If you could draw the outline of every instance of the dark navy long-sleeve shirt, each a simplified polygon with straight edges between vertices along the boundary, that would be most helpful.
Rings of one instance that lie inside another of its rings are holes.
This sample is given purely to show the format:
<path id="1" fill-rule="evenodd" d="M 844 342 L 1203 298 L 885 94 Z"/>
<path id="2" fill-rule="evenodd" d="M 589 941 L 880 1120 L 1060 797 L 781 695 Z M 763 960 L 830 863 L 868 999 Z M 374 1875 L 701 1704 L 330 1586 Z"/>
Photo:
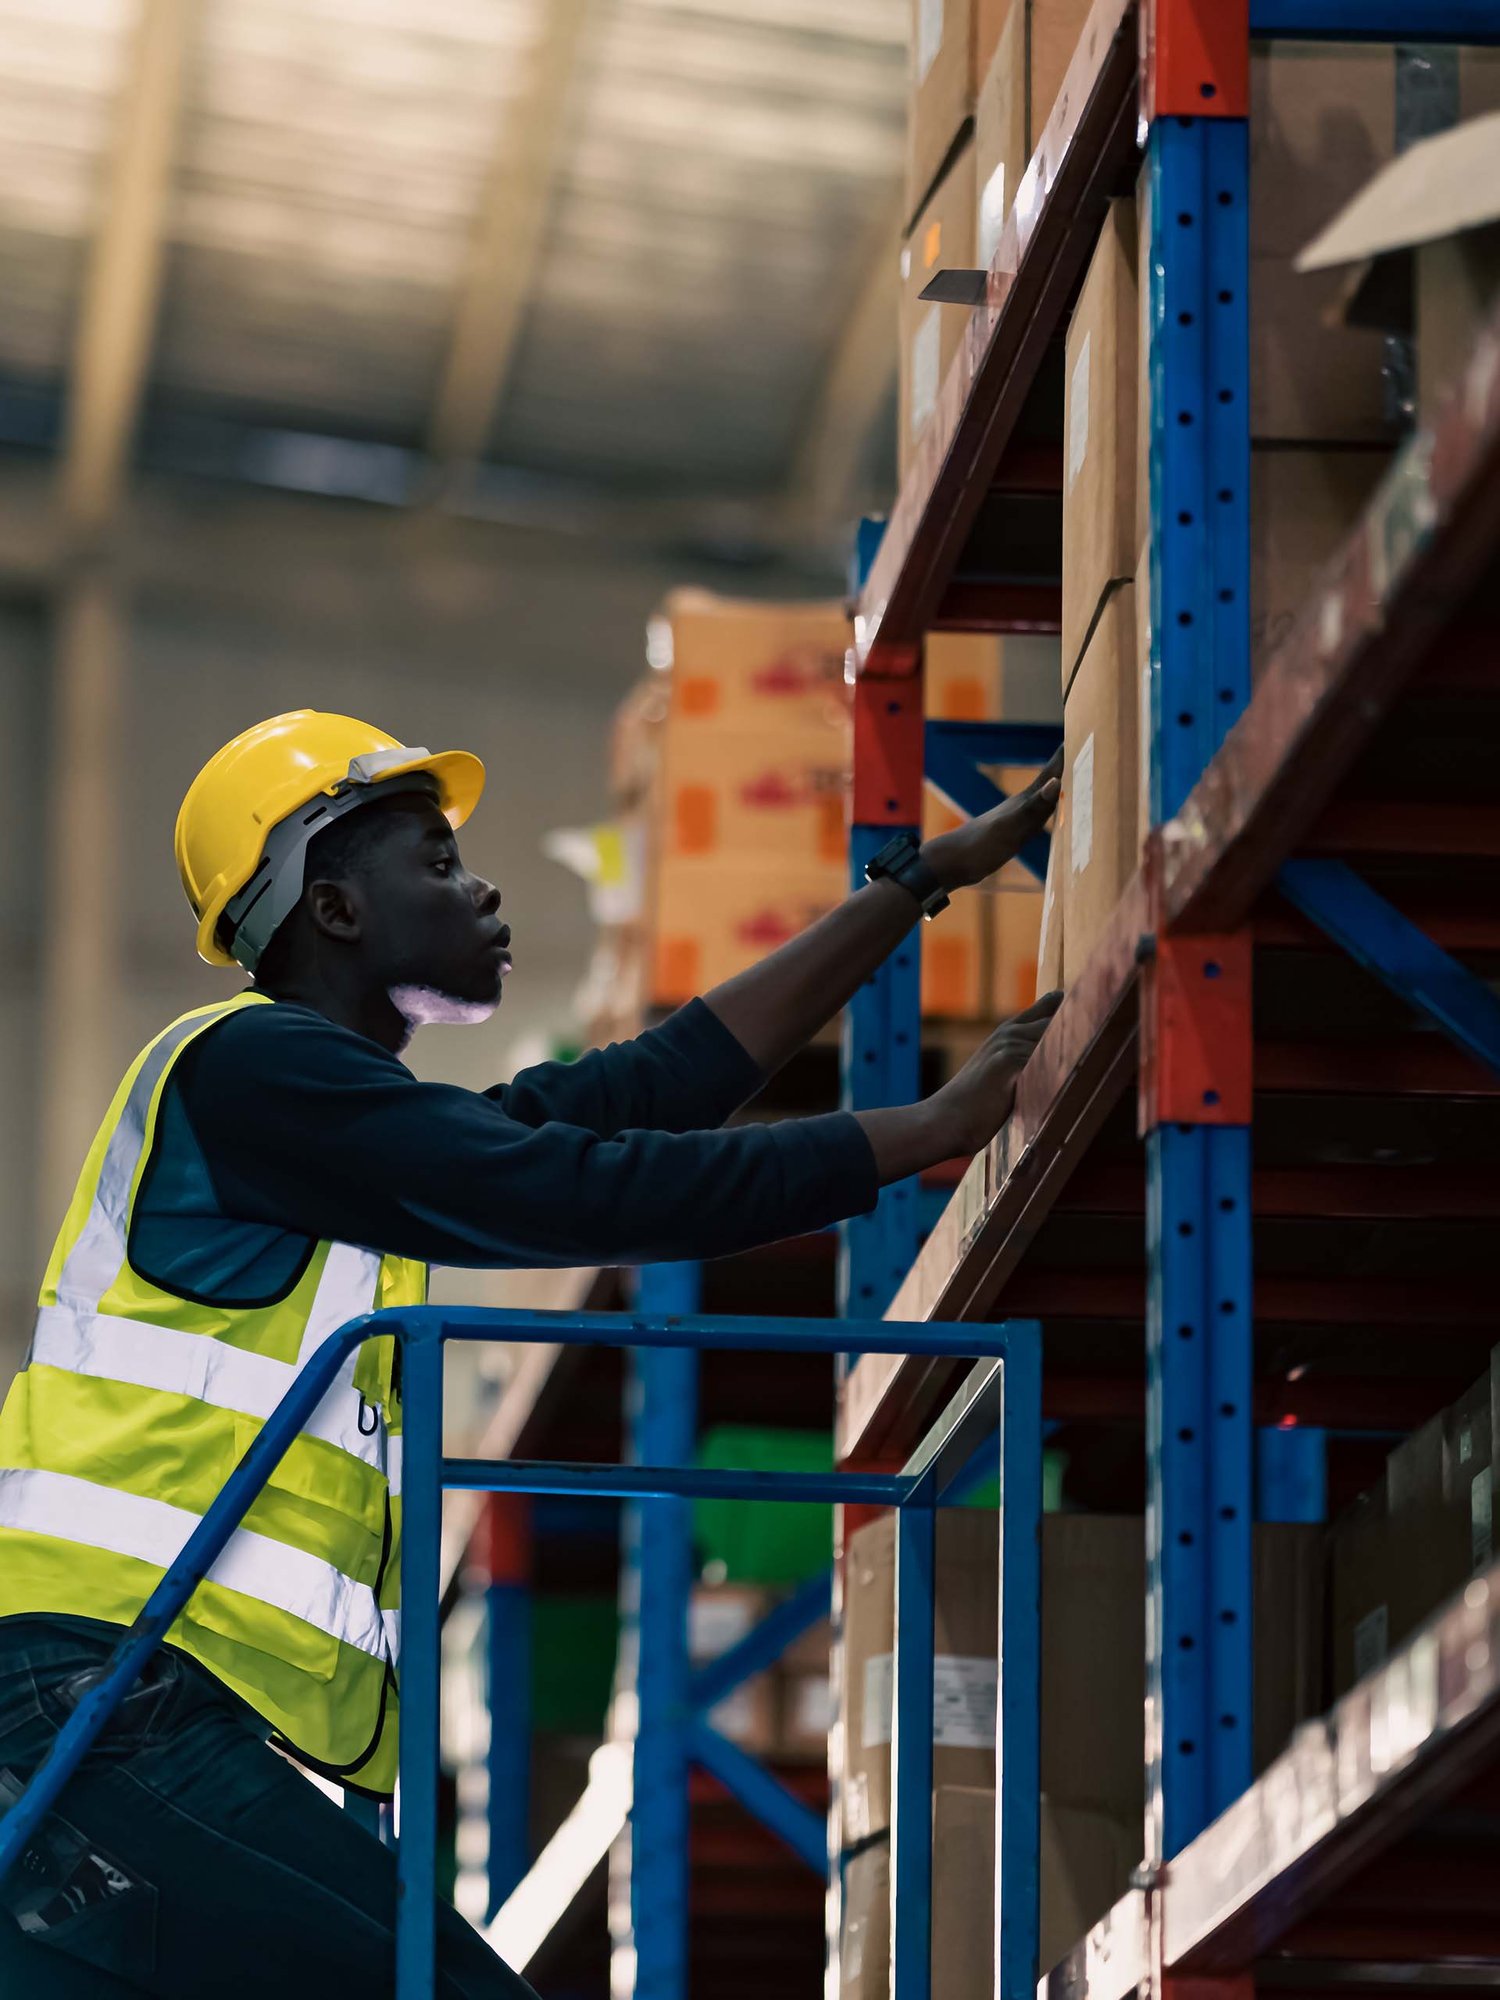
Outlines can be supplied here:
<path id="1" fill-rule="evenodd" d="M 764 1081 L 760 1068 L 706 1005 L 697 1000 L 634 1040 L 589 1053 L 573 1064 L 545 1063 L 483 1093 L 420 1080 L 381 1046 L 304 1006 L 283 1002 L 232 1013 L 192 1042 L 171 1074 L 133 1215 L 130 1261 L 148 1278 L 205 1303 L 250 1306 L 282 1295 L 321 1238 L 445 1265 L 525 1267 L 712 1257 L 818 1228 L 873 1207 L 879 1189 L 872 1148 L 850 1114 L 717 1129 Z"/>

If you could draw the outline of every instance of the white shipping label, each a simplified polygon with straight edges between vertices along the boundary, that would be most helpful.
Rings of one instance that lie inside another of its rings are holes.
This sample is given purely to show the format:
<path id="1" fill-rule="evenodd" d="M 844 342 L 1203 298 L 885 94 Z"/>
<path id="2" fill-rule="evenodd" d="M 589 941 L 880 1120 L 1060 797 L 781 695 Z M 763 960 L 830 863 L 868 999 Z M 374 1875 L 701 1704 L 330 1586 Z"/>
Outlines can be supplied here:
<path id="1" fill-rule="evenodd" d="M 918 86 L 924 81 L 940 49 L 944 30 L 944 0 L 917 0 L 916 79 Z"/>
<path id="2" fill-rule="evenodd" d="M 940 307 L 931 305 L 913 334 L 911 359 L 910 442 L 915 443 L 935 411 L 940 383 L 941 353 Z"/>
<path id="3" fill-rule="evenodd" d="M 979 235 L 979 263 L 987 270 L 993 262 L 1005 219 L 1006 210 L 1005 161 L 996 166 L 980 194 Z"/>
<path id="4" fill-rule="evenodd" d="M 1354 1631 L 1354 1665 L 1356 1677 L 1360 1678 L 1376 1669 L 1386 1658 L 1389 1648 L 1388 1629 L 1389 1625 L 1387 1605 L 1382 1604 L 1370 1612 L 1356 1624 Z"/>
<path id="5" fill-rule="evenodd" d="M 998 1663 L 987 1657 L 939 1655 L 934 1659 L 934 1745 L 961 1748 L 993 1748 L 996 1736 Z M 894 1684 L 894 1656 L 886 1654 L 872 1657 L 865 1664 L 862 1746 L 867 1749 L 891 1743 Z"/>
<path id="6" fill-rule="evenodd" d="M 996 1740 L 998 1663 L 992 1658 L 938 1655 L 934 1664 L 934 1745 L 961 1748 L 994 1749 Z"/>
<path id="7" fill-rule="evenodd" d="M 1095 748 L 1095 738 L 1092 732 L 1074 758 L 1070 790 L 1068 819 L 1071 841 L 1071 869 L 1074 876 L 1083 873 L 1091 861 L 1093 837 L 1093 791 Z"/>
<path id="8" fill-rule="evenodd" d="M 1091 332 L 1084 339 L 1075 363 L 1069 389 L 1067 488 L 1070 493 L 1086 459 L 1089 435 L 1090 366 Z"/>
<path id="9" fill-rule="evenodd" d="M 1489 1567 L 1493 1557 L 1493 1495 L 1491 1470 L 1486 1468 L 1474 1476 L 1471 1485 L 1471 1567 L 1476 1572 Z"/>

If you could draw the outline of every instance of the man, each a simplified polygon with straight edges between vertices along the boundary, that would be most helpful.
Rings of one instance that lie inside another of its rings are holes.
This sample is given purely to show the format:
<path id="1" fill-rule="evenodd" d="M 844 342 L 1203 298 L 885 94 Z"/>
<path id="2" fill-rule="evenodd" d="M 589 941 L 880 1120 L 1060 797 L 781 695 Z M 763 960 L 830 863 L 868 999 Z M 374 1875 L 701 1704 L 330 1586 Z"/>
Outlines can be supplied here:
<path id="1" fill-rule="evenodd" d="M 207 962 L 246 968 L 251 986 L 170 1026 L 132 1065 L 92 1148 L 45 1277 L 31 1351 L 0 1412 L 0 1805 L 17 1792 L 302 1364 L 330 1332 L 362 1311 L 424 1298 L 427 1263 L 528 1266 L 718 1256 L 870 1210 L 882 1185 L 987 1142 L 1056 1000 L 1000 1028 L 958 1076 L 923 1104 L 726 1130 L 722 1121 L 841 1006 L 945 891 L 981 880 L 1013 855 L 1052 812 L 1056 771 L 986 818 L 882 863 L 885 872 L 801 937 L 633 1042 L 529 1071 L 483 1094 L 417 1081 L 398 1058 L 420 1023 L 487 1019 L 512 965 L 499 891 L 464 868 L 453 835 L 479 800 L 484 769 L 467 753 L 428 755 L 349 718 L 302 711 L 263 722 L 224 747 L 194 780 L 177 821 L 176 855 Z M 271 1738 L 344 1785 L 388 1796 L 397 1766 L 400 1391 L 389 1338 L 361 1347 L 291 1449 L 0 1895 L 0 1991 L 11 1996 L 324 1994 L 336 1978 L 367 1993 L 390 1991 L 394 1918 L 392 1855 L 266 1747 Z M 440 1994 L 521 1996 L 530 1991 L 446 1904 L 439 1911 Z"/>

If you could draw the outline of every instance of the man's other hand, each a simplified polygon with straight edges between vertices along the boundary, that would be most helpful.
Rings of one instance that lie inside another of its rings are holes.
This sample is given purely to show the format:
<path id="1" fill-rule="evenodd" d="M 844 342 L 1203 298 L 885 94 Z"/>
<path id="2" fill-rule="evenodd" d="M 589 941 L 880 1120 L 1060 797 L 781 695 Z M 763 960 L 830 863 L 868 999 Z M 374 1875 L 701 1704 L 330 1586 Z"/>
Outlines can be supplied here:
<path id="1" fill-rule="evenodd" d="M 951 1152 L 957 1156 L 978 1153 L 1002 1127 L 1012 1108 L 1018 1079 L 1062 1001 L 1063 994 L 1056 990 L 1039 998 L 1031 1007 L 1000 1024 L 953 1078 L 936 1093 L 931 1103 L 952 1135 Z"/>

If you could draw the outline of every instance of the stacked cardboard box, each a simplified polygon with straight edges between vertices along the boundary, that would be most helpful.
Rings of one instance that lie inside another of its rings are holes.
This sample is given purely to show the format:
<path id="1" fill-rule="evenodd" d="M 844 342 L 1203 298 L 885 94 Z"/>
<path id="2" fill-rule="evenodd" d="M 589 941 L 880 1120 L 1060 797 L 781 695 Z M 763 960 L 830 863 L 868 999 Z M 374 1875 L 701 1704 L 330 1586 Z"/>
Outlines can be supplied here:
<path id="1" fill-rule="evenodd" d="M 975 174 L 977 189 L 977 257 L 980 267 L 989 268 L 1019 185 L 1055 105 L 1090 11 L 1091 0 L 1012 0 L 987 70 L 982 73 L 975 111 Z"/>
<path id="2" fill-rule="evenodd" d="M 935 1791 L 933 1801 L 931 1935 L 931 1986 L 943 2000 L 992 2000 L 994 1981 L 995 1794 L 992 1789 L 943 1785 Z M 890 1989 L 890 1849 L 883 1840 L 855 1855 L 846 1869 L 840 1953 L 840 2000 L 884 2000 Z"/>
<path id="3" fill-rule="evenodd" d="M 1024 12 L 1025 0 L 912 0 L 905 212 L 909 222 L 923 206 L 972 115 L 980 82 L 986 73 L 1008 16 L 1019 6 Z"/>
<path id="4" fill-rule="evenodd" d="M 1500 1347 L 1495 1348 L 1488 1371 L 1458 1402 L 1419 1428 L 1388 1460 L 1383 1481 L 1335 1522 L 1331 1535 L 1332 1677 L 1335 1695 L 1369 1672 L 1474 1575 L 1488 1568 L 1493 1558 L 1494 1455 L 1500 1435 Z"/>
<path id="5" fill-rule="evenodd" d="M 1140 1517 L 1049 1513 L 1043 1520 L 1041 1669 L 1042 1907 L 1044 1970 L 1122 1895 L 1141 1852 L 1144 1820 L 1145 1533 Z M 977 1511 L 939 1514 L 935 1586 L 934 1798 L 952 1786 L 993 1799 L 999 1556 L 996 1518 Z M 888 1517 L 860 1529 L 850 1540 L 846 1565 L 842 1695 L 844 1844 L 861 1847 L 864 1876 L 876 1877 L 890 1818 L 890 1718 L 894 1605 L 894 1526 Z M 1255 1531 L 1253 1590 L 1256 1661 L 1253 1737 L 1257 1770 L 1276 1756 L 1297 1724 L 1322 1710 L 1324 1681 L 1323 1536 L 1320 1527 L 1259 1525 Z M 851 1867 L 848 1908 L 857 1921 L 884 1922 L 858 1894 Z M 884 1970 L 850 1989 L 862 2000 L 881 2000 Z"/>
<path id="6" fill-rule="evenodd" d="M 632 915 L 605 927 L 589 983 L 601 1000 L 592 1027 L 597 1038 L 634 1032 L 644 1011 L 679 1004 L 753 963 L 833 907 L 847 892 L 846 790 L 850 755 L 849 703 L 843 674 L 850 629 L 839 604 L 778 605 L 736 601 L 686 589 L 672 594 L 652 624 L 652 656 L 658 670 L 627 697 L 617 714 L 609 753 L 615 829 L 634 892 Z"/>
<path id="7" fill-rule="evenodd" d="M 1343 324 L 1416 338 L 1416 410 L 1426 422 L 1461 372 L 1500 295 L 1500 112 L 1492 111 L 1418 143 L 1374 178 L 1298 260 L 1299 272 L 1325 274 L 1355 267 L 1343 287 Z"/>
<path id="8" fill-rule="evenodd" d="M 829 1635 L 826 1623 L 805 1635 L 771 1666 L 733 1690 L 709 1714 L 714 1728 L 751 1754 L 782 1764 L 826 1764 L 833 1709 L 829 1667 Z M 689 1605 L 689 1654 L 696 1666 L 724 1654 L 743 1639 L 773 1610 L 777 1597 L 770 1591 L 733 1584 L 696 1585 Z"/>
<path id="9" fill-rule="evenodd" d="M 1054 884 L 1054 897 L 1061 904 L 1061 983 L 1069 984 L 1086 963 L 1139 859 L 1139 693 L 1134 575 L 1138 561 L 1136 428 L 1138 405 L 1137 217 L 1133 200 L 1112 201 L 1069 328 L 1066 356 L 1062 635 L 1067 836 Z"/>
<path id="10" fill-rule="evenodd" d="M 921 933 L 923 1012 L 930 1015 L 994 1019 L 1028 1005 L 1034 995 L 1040 910 L 1040 887 L 1019 864 L 1011 864 L 983 887 L 956 892 L 943 916 Z M 1015 717 L 1030 720 L 1049 720 L 1047 703 L 1055 698 L 1055 671 L 1039 699 L 1038 683 L 1050 663 L 1049 647 L 988 635 L 932 634 L 925 648 L 925 703 L 927 716 L 933 720 L 976 721 Z M 961 819 L 928 788 L 924 801 L 924 838 L 957 827 Z M 1033 771 L 1002 768 L 996 779 L 1009 796 L 1032 780 Z"/>
<path id="11" fill-rule="evenodd" d="M 901 249 L 898 465 L 903 477 L 932 421 L 940 388 L 967 334 L 971 313 L 964 306 L 923 301 L 920 294 L 938 270 L 989 265 L 1020 178 L 1050 116 L 1089 14 L 1092 0 L 914 0 L 912 89 L 908 127 L 907 230 Z"/>
<path id="12" fill-rule="evenodd" d="M 925 301 L 919 296 L 938 270 L 970 267 L 974 258 L 975 215 L 974 157 L 972 144 L 964 144 L 922 207 L 900 252 L 898 442 L 898 467 L 903 478 L 936 412 L 939 391 L 965 337 L 970 313 L 961 306 Z"/>

